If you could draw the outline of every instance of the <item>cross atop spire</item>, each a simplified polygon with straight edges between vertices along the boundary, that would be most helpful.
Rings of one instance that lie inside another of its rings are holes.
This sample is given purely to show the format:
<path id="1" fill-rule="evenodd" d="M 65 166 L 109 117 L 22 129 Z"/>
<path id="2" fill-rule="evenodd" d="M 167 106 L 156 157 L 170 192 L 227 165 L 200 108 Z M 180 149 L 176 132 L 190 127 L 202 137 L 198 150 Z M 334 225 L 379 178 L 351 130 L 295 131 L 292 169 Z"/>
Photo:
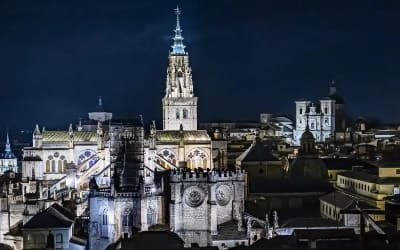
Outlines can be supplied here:
<path id="1" fill-rule="evenodd" d="M 186 50 L 184 50 L 186 46 L 183 43 L 184 38 L 183 38 L 182 34 L 182 30 L 180 26 L 180 21 L 179 17 L 181 13 L 181 12 L 178 5 L 175 10 L 176 18 L 176 22 L 175 35 L 173 38 L 174 43 L 172 46 L 172 54 L 176 54 L 179 55 L 187 53 L 184 51 Z"/>
<path id="2" fill-rule="evenodd" d="M 180 29 L 179 14 L 180 16 L 181 12 L 179 8 L 179 6 L 177 6 L 175 10 L 176 18 L 176 24 L 177 22 L 176 27 L 176 29 Z"/>

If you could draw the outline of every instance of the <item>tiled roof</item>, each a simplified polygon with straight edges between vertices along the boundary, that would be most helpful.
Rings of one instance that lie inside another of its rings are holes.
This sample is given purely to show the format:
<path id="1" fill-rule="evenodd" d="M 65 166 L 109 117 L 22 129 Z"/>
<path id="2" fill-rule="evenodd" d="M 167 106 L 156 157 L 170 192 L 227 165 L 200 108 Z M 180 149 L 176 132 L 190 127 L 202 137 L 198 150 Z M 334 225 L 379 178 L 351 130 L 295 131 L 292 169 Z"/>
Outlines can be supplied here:
<path id="1" fill-rule="evenodd" d="M 182 134 L 184 142 L 185 141 L 202 141 L 202 142 L 211 140 L 206 130 L 189 131 L 169 130 L 171 131 L 165 130 L 159 130 L 161 131 L 157 131 L 156 135 L 157 141 L 180 141 L 181 137 L 181 132 Z"/>
<path id="2" fill-rule="evenodd" d="M 354 231 L 355 230 L 351 228 L 345 229 L 339 229 L 333 228 L 335 229 L 295 229 L 293 233 L 294 236 L 298 239 L 354 239 L 356 236 Z"/>
<path id="3" fill-rule="evenodd" d="M 388 160 L 382 159 L 384 160 L 376 161 L 369 161 L 368 163 L 373 166 L 375 166 L 381 168 L 385 168 L 400 167 L 400 160 L 397 159 L 393 160 Z"/>
<path id="4" fill-rule="evenodd" d="M 121 246 L 119 249 L 123 250 L 126 249 L 137 249 L 168 250 L 183 249 L 183 240 L 176 234 L 172 232 L 166 231 L 144 231 L 134 235 L 131 239 L 125 239 L 121 241 Z"/>
<path id="5" fill-rule="evenodd" d="M 350 171 L 346 172 L 343 172 L 338 174 L 338 175 L 353 179 L 355 179 L 367 182 L 379 184 L 400 184 L 400 177 L 382 177 L 362 171 Z"/>
<path id="6" fill-rule="evenodd" d="M 218 225 L 218 235 L 213 235 L 212 238 L 214 241 L 229 240 L 234 240 L 247 239 L 247 235 L 246 233 L 242 231 L 238 231 L 238 226 L 236 221 L 229 221 Z"/>
<path id="7" fill-rule="evenodd" d="M 73 221 L 74 216 L 65 209 L 56 203 L 55 202 L 52 206 L 32 217 L 23 227 L 23 229 L 46 228 L 68 228 L 73 224 L 74 220 Z"/>
<path id="8" fill-rule="evenodd" d="M 53 208 L 63 215 L 64 216 L 71 220 L 74 220 L 75 219 L 75 215 L 65 208 L 57 203 L 55 203 L 52 205 L 52 209 Z"/>
<path id="9" fill-rule="evenodd" d="M 336 191 L 331 193 L 330 193 L 321 197 L 320 196 L 320 200 L 330 204 L 334 205 L 340 209 L 355 209 L 356 207 L 356 198 L 341 192 Z M 357 200 L 357 206 L 363 209 L 379 209 L 366 203 L 362 201 Z"/>
<path id="10" fill-rule="evenodd" d="M 327 168 L 325 164 L 321 159 L 317 157 L 300 156 L 291 162 L 291 163 L 289 167 L 289 177 L 293 178 L 310 177 L 318 178 L 323 180 L 327 180 L 328 178 L 328 173 Z"/>
<path id="11" fill-rule="evenodd" d="M 328 170 L 352 170 L 352 167 L 355 166 L 365 165 L 365 162 L 358 160 L 354 158 L 321 158 L 322 160 L 325 164 Z"/>
<path id="12" fill-rule="evenodd" d="M 336 208 L 337 207 L 341 209 L 344 209 L 348 207 L 353 203 L 355 199 L 352 197 L 343 193 L 334 191 L 336 192 L 334 192 L 330 193 L 321 197 L 320 198 L 321 201 L 334 205 L 336 204 Z"/>
<path id="13" fill-rule="evenodd" d="M 12 250 L 14 249 L 10 246 L 2 243 L 0 243 L 0 249 L 5 250 Z"/>
<path id="14" fill-rule="evenodd" d="M 285 223 L 280 226 L 283 228 L 301 228 L 330 227 L 336 227 L 337 225 L 336 221 L 334 221 L 330 219 L 317 217 L 317 218 L 312 217 L 306 218 L 302 217 L 304 218 L 294 218 L 288 219 Z"/>
<path id="15" fill-rule="evenodd" d="M 323 180 L 318 178 L 305 177 L 299 178 L 272 178 L 260 176 L 252 178 L 249 182 L 249 189 L 250 193 L 295 193 L 324 192 L 328 192 L 332 190 L 332 186 L 327 180 Z"/>
<path id="16" fill-rule="evenodd" d="M 68 131 L 44 131 L 43 134 L 43 142 L 62 142 L 69 141 L 72 139 L 71 138 Z M 74 141 L 83 142 L 96 142 L 97 140 L 97 132 L 95 131 L 74 131 L 73 134 L 73 139 Z"/>
<path id="17" fill-rule="evenodd" d="M 244 161 L 272 161 L 279 161 L 279 159 L 275 157 L 272 153 L 271 149 L 263 145 L 263 144 L 258 138 L 255 143 L 254 143 L 244 152 L 237 158 L 237 160 Z"/>

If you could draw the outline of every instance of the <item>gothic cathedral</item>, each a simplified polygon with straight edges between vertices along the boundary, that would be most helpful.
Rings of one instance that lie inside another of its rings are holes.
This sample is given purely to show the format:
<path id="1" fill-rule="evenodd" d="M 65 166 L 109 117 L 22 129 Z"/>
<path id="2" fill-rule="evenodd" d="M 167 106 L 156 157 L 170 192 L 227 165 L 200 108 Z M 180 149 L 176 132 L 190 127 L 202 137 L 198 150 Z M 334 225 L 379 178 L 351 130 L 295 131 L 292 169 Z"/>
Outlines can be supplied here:
<path id="1" fill-rule="evenodd" d="M 183 43 L 182 29 L 180 27 L 179 17 L 180 13 L 178 8 L 176 11 L 177 17 L 177 21 L 175 30 L 174 43 L 172 47 L 172 50 L 169 55 L 169 63 L 167 71 L 166 90 L 165 96 L 162 100 L 163 106 L 163 130 L 178 130 L 182 128 L 184 130 L 197 130 L 197 99 L 194 95 L 192 76 L 188 53 L 185 51 L 185 47 Z"/>

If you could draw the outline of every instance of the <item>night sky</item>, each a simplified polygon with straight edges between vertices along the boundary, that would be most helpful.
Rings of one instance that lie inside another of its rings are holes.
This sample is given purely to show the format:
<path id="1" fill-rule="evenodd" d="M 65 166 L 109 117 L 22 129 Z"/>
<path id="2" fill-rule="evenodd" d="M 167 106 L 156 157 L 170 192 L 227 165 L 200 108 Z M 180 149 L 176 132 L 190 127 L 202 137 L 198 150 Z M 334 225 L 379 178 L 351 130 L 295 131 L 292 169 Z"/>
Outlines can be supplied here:
<path id="1" fill-rule="evenodd" d="M 373 116 L 388 122 L 398 122 L 400 115 L 398 98 L 400 91 L 400 1 L 232 1 L 213 0 L 185 1 L 100 1 L 34 1 L 2 0 L 0 4 L 0 95 L 1 115 L 0 128 L 33 128 L 35 123 L 54 128 L 67 128 L 66 124 L 77 121 L 95 108 L 98 96 L 102 95 L 105 108 L 119 117 L 132 117 L 143 114 L 146 121 L 161 120 L 161 99 L 164 95 L 167 59 L 175 24 L 174 9 L 178 3 L 182 9 L 181 24 L 193 72 L 195 92 L 199 99 L 199 121 L 218 120 L 259 120 L 259 112 L 282 113 L 294 113 L 294 100 L 302 98 L 316 99 L 327 95 L 329 83 L 333 79 L 337 82 L 338 92 L 345 98 L 347 111 L 354 116 Z"/>

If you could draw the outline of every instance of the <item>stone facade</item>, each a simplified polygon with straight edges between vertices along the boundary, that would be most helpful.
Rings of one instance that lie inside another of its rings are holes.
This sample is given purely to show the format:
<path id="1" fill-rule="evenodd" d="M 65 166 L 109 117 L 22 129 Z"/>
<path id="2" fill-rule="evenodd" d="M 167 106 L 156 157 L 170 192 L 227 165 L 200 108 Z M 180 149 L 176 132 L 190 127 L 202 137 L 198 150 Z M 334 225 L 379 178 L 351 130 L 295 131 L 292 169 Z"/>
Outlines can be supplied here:
<path id="1" fill-rule="evenodd" d="M 341 96 L 337 94 L 335 81 L 332 81 L 329 87 L 328 96 L 320 99 L 317 104 L 315 104 L 308 100 L 300 100 L 296 101 L 296 127 L 293 133 L 293 144 L 298 145 L 300 144 L 300 139 L 308 123 L 309 128 L 317 142 L 324 142 L 328 139 L 335 140 L 340 140 L 343 133 L 346 129 L 346 115 L 344 109 L 344 100 Z M 337 134 L 335 133 L 338 131 L 342 133 Z"/>
<path id="2" fill-rule="evenodd" d="M 185 52 L 178 20 L 167 72 L 167 80 L 166 93 L 163 99 L 163 130 L 157 130 L 155 123 L 151 124 L 149 137 L 145 139 L 143 124 L 133 127 L 122 125 L 110 125 L 108 135 L 110 165 L 105 172 L 99 172 L 92 180 L 90 186 L 89 208 L 90 212 L 89 239 L 89 249 L 101 249 L 121 238 L 129 237 L 136 231 L 151 230 L 152 226 L 170 225 L 171 230 L 179 235 L 184 240 L 186 247 L 195 242 L 202 246 L 213 246 L 213 237 L 224 233 L 218 231 L 218 225 L 226 223 L 235 227 L 235 231 L 242 232 L 242 215 L 244 211 L 244 195 L 245 173 L 239 170 L 232 172 L 227 171 L 223 172 L 213 170 L 213 152 L 212 141 L 206 130 L 197 130 L 197 99 L 194 95 L 191 71 L 188 54 Z M 246 237 L 232 237 L 228 239 L 218 238 L 215 244 L 234 244 L 238 241 L 245 242 Z M 216 142 L 217 156 L 223 159 L 226 151 L 226 144 Z M 218 167 L 226 166 L 226 162 L 219 160 Z"/>
<path id="3" fill-rule="evenodd" d="M 219 235 L 218 225 L 231 221 L 241 222 L 244 209 L 244 182 L 245 176 L 244 172 L 239 170 L 235 172 L 225 171 L 210 171 L 204 172 L 199 170 L 195 172 L 175 171 L 172 172 L 170 181 L 171 189 L 170 220 L 170 227 L 171 231 L 177 233 L 184 241 L 186 247 L 196 242 L 200 246 L 212 246 L 212 235 Z"/>
<path id="4" fill-rule="evenodd" d="M 300 139 L 302 135 L 305 131 L 308 124 L 310 130 L 317 142 L 323 142 L 330 138 L 334 136 L 335 128 L 335 100 L 327 99 L 323 99 L 319 101 L 319 106 L 317 106 L 313 103 L 311 101 L 303 100 L 296 101 L 296 128 L 293 135 L 294 142 L 295 146 L 300 144 Z"/>
<path id="5" fill-rule="evenodd" d="M 197 97 L 194 96 L 194 93 L 191 68 L 189 64 L 189 58 L 188 54 L 184 49 L 182 33 L 179 21 L 179 9 L 177 9 L 177 24 L 175 30 L 174 45 L 172 46 L 173 50 L 169 53 L 169 62 L 167 70 L 166 89 L 165 95 L 162 100 L 163 106 L 163 130 L 179 130 L 181 127 L 185 130 L 197 130 Z"/>
<path id="6" fill-rule="evenodd" d="M 33 136 L 33 147 L 24 147 L 23 152 L 22 170 L 23 178 L 35 178 L 41 180 L 47 180 L 56 181 L 65 177 L 67 170 L 67 164 L 73 164 L 82 170 L 91 168 L 95 165 L 99 165 L 102 170 L 110 162 L 108 150 L 101 128 L 93 131 L 82 131 L 74 130 L 71 125 L 69 129 L 64 131 L 40 131 L 37 124 Z"/>
<path id="7" fill-rule="evenodd" d="M 11 146 L 8 134 L 7 132 L 6 142 L 4 152 L 1 157 L 0 160 L 0 175 L 7 171 L 12 171 L 15 173 L 19 172 L 18 167 L 17 161 L 17 157 L 14 154 L 11 149 Z"/>

